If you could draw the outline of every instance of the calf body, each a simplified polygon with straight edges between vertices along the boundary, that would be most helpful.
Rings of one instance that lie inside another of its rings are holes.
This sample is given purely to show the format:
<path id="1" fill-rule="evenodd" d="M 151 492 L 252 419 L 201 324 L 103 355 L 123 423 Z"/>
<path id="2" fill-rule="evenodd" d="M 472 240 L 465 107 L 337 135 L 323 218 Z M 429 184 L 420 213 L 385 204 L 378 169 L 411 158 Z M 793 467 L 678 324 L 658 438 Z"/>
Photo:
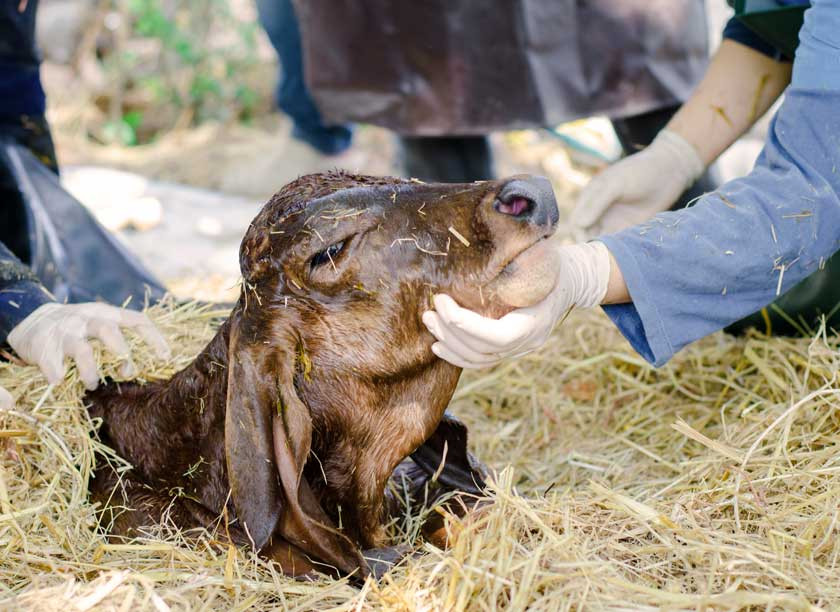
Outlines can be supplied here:
<path id="1" fill-rule="evenodd" d="M 440 482 L 447 488 L 479 493 L 482 475 L 466 451 L 465 429 L 443 415 L 461 370 L 435 357 L 430 348 L 432 340 L 419 319 L 434 292 L 449 292 L 463 304 L 497 317 L 512 307 L 499 298 L 523 283 L 514 260 L 549 236 L 557 219 L 556 205 L 544 183 L 522 179 L 466 185 L 427 185 L 415 182 L 334 173 L 300 178 L 273 197 L 250 226 L 239 253 L 244 285 L 238 302 L 212 341 L 192 364 L 165 383 L 106 385 L 88 396 L 91 414 L 103 420 L 99 435 L 134 467 L 115 491 L 116 475 L 106 466 L 97 475 L 91 493 L 107 507 L 126 506 L 130 510 L 113 513 L 112 532 L 128 536 L 166 514 L 178 527 L 206 527 L 218 521 L 235 542 L 251 545 L 280 563 L 288 574 L 327 568 L 364 575 L 370 570 L 360 551 L 385 545 L 386 483 L 400 463 L 413 453 L 425 479 L 447 457 Z"/>

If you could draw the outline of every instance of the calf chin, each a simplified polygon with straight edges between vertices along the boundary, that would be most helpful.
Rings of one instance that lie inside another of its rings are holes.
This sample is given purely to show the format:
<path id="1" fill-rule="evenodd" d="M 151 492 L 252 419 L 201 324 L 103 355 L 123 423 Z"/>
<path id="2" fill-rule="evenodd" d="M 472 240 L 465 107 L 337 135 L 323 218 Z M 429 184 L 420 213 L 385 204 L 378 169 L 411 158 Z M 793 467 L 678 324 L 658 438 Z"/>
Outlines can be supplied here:
<path id="1" fill-rule="evenodd" d="M 488 293 L 491 300 L 499 302 L 503 308 L 520 308 L 532 306 L 546 298 L 555 287 L 557 271 L 561 264 L 556 250 L 547 240 L 542 240 L 521 253 L 505 267 L 498 277 L 488 285 Z"/>

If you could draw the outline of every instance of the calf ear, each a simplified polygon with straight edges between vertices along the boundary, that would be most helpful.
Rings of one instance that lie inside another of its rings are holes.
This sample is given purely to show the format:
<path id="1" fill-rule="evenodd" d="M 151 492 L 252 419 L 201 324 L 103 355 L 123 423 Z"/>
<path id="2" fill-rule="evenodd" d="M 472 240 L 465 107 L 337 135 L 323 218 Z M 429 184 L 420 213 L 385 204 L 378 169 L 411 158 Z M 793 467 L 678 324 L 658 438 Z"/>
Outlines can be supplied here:
<path id="1" fill-rule="evenodd" d="M 243 314 L 237 307 L 231 316 L 228 356 L 228 372 L 225 423 L 225 445 L 227 468 L 232 498 L 238 519 L 259 551 L 270 541 L 283 510 L 282 492 L 274 458 L 272 418 L 276 384 L 269 367 L 270 348 L 266 346 L 258 347 L 254 338 L 243 338 Z"/>
<path id="2" fill-rule="evenodd" d="M 227 464 L 233 502 L 239 517 L 258 550 L 266 546 L 274 535 L 279 535 L 319 561 L 349 573 L 360 569 L 363 575 L 367 574 L 367 567 L 357 547 L 335 527 L 322 508 L 302 475 L 310 450 L 312 435 L 312 423 L 309 410 L 298 396 L 294 383 L 296 356 L 295 334 L 284 332 L 282 323 L 265 321 L 253 322 L 237 308 L 231 319 L 225 435 Z"/>

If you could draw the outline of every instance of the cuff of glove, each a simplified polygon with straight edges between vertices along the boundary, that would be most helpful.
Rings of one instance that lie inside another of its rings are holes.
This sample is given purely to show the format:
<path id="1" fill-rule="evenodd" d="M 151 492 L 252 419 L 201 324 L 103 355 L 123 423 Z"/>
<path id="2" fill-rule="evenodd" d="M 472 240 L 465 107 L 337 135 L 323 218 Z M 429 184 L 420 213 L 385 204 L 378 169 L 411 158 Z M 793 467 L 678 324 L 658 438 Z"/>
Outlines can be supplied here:
<path id="1" fill-rule="evenodd" d="M 606 245 L 599 241 L 594 241 L 581 244 L 562 246 L 561 258 L 566 268 L 564 282 L 575 288 L 571 302 L 576 308 L 589 308 L 599 305 L 604 299 L 608 289 L 610 274 L 610 256 Z"/>
<path id="2" fill-rule="evenodd" d="M 47 291 L 37 282 L 30 280 L 21 280 L 0 289 L 0 340 L 5 341 L 10 333 L 33 312 L 42 306 L 54 301 Z"/>
<path id="3" fill-rule="evenodd" d="M 669 155 L 679 167 L 685 179 L 685 187 L 687 188 L 692 185 L 705 169 L 705 165 L 696 149 L 690 143 L 677 133 L 663 128 L 658 134 L 650 146 L 667 151 Z"/>

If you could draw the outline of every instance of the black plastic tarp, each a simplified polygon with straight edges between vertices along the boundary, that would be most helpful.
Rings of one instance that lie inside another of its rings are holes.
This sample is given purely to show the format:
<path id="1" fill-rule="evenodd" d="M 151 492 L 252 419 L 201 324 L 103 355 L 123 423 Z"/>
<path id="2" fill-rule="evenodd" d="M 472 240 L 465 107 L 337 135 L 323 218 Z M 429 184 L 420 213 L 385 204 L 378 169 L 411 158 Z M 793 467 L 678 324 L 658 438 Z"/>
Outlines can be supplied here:
<path id="1" fill-rule="evenodd" d="M 26 263 L 42 284 L 61 302 L 80 302 L 101 300 L 117 305 L 127 302 L 129 307 L 140 310 L 147 301 L 158 301 L 166 290 L 123 245 L 94 219 L 92 215 L 62 187 L 56 174 L 45 166 L 26 148 L 16 143 L 0 139 L 0 190 L 3 225 L 0 229 L 0 239 Z M 114 194 L 116 200 L 121 194 Z"/>

